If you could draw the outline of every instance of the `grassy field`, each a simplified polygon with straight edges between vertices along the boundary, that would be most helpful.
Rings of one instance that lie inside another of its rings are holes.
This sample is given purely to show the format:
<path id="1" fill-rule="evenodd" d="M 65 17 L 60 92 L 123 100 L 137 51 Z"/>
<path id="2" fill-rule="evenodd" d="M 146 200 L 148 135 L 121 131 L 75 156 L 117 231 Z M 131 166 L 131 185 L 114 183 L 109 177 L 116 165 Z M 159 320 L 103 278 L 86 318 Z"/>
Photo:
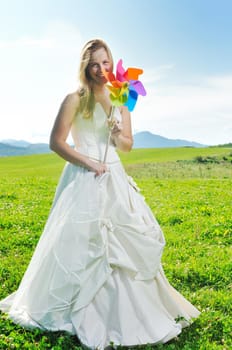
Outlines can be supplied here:
<path id="1" fill-rule="evenodd" d="M 202 311 L 201 316 L 175 340 L 163 345 L 140 347 L 142 349 L 214 350 L 219 349 L 232 349 L 231 331 L 232 327 L 231 320 L 231 256 L 232 218 L 231 214 L 232 200 L 232 148 L 206 148 L 202 149 L 186 148 L 162 149 L 134 150 L 128 154 L 120 154 L 122 160 L 128 173 L 133 176 L 164 231 L 167 242 L 163 257 L 163 265 L 169 282 Z M 53 154 L 0 158 L 0 204 L 1 208 L 0 229 L 0 299 L 14 291 L 17 287 L 27 266 L 47 218 L 57 182 L 64 164 L 63 160 Z M 76 338 L 63 332 L 42 332 L 38 330 L 26 330 L 14 324 L 1 313 L 0 322 L 0 349 L 44 349 L 63 350 L 82 349 Z"/>

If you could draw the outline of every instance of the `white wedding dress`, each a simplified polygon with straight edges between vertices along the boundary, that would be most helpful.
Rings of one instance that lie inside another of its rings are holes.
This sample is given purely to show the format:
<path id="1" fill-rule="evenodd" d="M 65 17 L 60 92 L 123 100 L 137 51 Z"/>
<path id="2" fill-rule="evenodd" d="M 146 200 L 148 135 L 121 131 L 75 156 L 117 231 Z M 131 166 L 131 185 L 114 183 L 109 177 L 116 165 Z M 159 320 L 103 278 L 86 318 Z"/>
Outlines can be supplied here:
<path id="1" fill-rule="evenodd" d="M 64 330 L 76 335 L 83 344 L 92 349 L 104 349 L 112 342 L 116 345 L 121 344 L 125 346 L 149 343 L 166 342 L 179 334 L 182 328 L 188 325 L 191 318 L 199 316 L 199 311 L 169 284 L 163 272 L 160 262 L 165 241 L 159 225 L 132 180 L 128 177 L 123 168 L 114 146 L 110 144 L 107 158 L 108 172 L 99 177 L 85 168 L 67 163 L 60 179 L 50 214 L 45 227 L 27 270 L 17 291 L 0 301 L 0 309 L 8 314 L 13 321 L 26 327 L 38 327 L 42 329 L 55 331 Z M 77 115 L 71 130 L 76 150 L 96 160 L 102 160 L 108 135 L 107 117 L 101 105 L 96 103 L 93 118 L 85 119 Z M 184 321 L 176 322 L 175 318 L 184 317 Z M 115 109 L 116 118 L 120 118 L 119 110 Z"/>

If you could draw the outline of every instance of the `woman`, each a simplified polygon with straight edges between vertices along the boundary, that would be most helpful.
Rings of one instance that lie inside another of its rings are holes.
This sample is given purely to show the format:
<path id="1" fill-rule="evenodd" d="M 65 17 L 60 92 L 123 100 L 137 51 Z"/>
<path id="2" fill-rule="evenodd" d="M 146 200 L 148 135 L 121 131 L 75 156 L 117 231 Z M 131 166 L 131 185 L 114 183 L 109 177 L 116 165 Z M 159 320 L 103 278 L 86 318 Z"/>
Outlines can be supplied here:
<path id="1" fill-rule="evenodd" d="M 112 54 L 106 44 L 101 40 L 90 40 L 84 47 L 81 56 L 79 90 L 69 95 L 64 99 L 53 127 L 50 139 L 50 148 L 67 161 L 59 183 L 49 217 L 42 235 L 26 272 L 17 291 L 0 302 L 0 309 L 8 313 L 15 322 L 27 327 L 38 327 L 49 330 L 65 330 L 76 335 L 83 344 L 93 349 L 103 349 L 111 343 L 128 346 L 140 344 L 166 342 L 178 335 L 183 327 L 190 324 L 190 318 L 199 316 L 199 311 L 193 306 L 169 284 L 163 272 L 160 262 L 163 248 L 165 243 L 162 231 L 152 213 L 137 190 L 133 181 L 129 181 L 114 148 L 130 152 L 133 142 L 131 130 L 130 114 L 125 106 L 115 110 L 111 141 L 108 150 L 106 162 L 102 162 L 104 155 L 109 132 L 107 116 L 111 113 L 111 106 L 103 70 L 113 70 Z M 70 130 L 75 144 L 75 150 L 65 142 Z M 183 320 L 176 323 L 176 319 Z"/>

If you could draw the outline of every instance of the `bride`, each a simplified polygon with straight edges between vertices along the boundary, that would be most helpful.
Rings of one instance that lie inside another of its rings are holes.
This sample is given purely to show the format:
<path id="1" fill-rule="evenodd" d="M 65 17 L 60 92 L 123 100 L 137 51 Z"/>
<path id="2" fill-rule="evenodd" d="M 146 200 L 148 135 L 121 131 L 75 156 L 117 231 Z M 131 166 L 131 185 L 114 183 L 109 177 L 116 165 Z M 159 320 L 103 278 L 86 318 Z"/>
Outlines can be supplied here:
<path id="1" fill-rule="evenodd" d="M 180 333 L 182 328 L 189 325 L 192 318 L 199 316 L 199 311 L 169 284 L 162 269 L 161 258 L 165 240 L 161 229 L 147 204 L 125 172 L 116 150 L 130 151 L 133 143 L 130 114 L 126 106 L 114 109 L 114 124 L 106 161 L 102 162 L 109 133 L 108 120 L 112 106 L 110 101 L 103 70 L 109 71 L 113 69 L 112 55 L 106 43 L 98 39 L 87 42 L 82 51 L 79 75 L 80 85 L 79 90 L 68 95 L 62 103 L 52 130 L 50 140 L 50 148 L 67 161 L 59 182 L 51 210 L 45 227 L 29 265 L 17 290 L 0 302 L 0 309 L 8 314 L 13 321 L 25 327 L 36 327 L 50 331 L 64 330 L 76 335 L 82 344 L 92 349 L 103 349 L 111 344 L 129 346 L 151 343 L 165 343 Z M 70 147 L 66 141 L 70 130 L 76 148 Z"/>

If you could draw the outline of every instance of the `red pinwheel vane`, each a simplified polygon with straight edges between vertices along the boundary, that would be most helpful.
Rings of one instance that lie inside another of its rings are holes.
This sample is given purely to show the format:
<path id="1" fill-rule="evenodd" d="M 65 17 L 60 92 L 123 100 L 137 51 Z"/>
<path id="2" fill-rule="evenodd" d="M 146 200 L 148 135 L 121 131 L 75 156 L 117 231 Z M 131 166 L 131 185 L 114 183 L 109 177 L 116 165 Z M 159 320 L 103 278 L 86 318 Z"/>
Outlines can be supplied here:
<path id="1" fill-rule="evenodd" d="M 143 74 L 143 70 L 138 68 L 129 68 L 125 70 L 122 65 L 122 59 L 120 59 L 117 64 L 116 71 L 116 76 L 111 72 L 104 71 L 103 73 L 108 82 L 106 86 L 110 92 L 109 96 L 112 103 L 111 114 L 110 112 L 109 121 L 112 122 L 113 115 L 115 107 L 122 106 L 127 106 L 129 111 L 133 111 L 137 101 L 139 95 L 144 96 L 146 95 L 146 91 L 141 81 L 138 80 L 139 75 Z M 109 138 L 104 158 L 104 163 L 107 155 L 108 146 L 111 135 L 109 132 Z"/>

